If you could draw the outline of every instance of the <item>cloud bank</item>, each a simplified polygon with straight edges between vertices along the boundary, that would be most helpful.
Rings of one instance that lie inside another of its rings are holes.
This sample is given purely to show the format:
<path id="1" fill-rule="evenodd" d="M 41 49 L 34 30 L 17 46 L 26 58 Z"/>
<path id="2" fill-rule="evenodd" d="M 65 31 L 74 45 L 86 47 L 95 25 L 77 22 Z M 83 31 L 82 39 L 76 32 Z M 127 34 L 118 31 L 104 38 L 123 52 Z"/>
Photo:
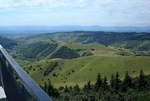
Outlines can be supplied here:
<path id="1" fill-rule="evenodd" d="M 21 7 L 38 7 L 42 6 L 40 7 L 45 6 L 50 8 L 57 7 L 63 7 L 61 6 L 66 7 L 70 6 L 73 7 L 83 7 L 87 5 L 88 3 L 87 1 L 89 0 L 71 0 L 73 1 L 69 0 L 0 0 L 0 8 L 6 9 L 6 8 Z"/>
<path id="2" fill-rule="evenodd" d="M 47 25 L 51 22 L 50 24 L 54 24 L 61 25 L 67 24 L 74 25 L 72 24 L 85 25 L 136 25 L 150 25 L 150 0 L 0 0 L 0 22 L 3 24 L 33 24 L 47 24 Z M 20 20 L 17 19 L 22 19 Z"/>

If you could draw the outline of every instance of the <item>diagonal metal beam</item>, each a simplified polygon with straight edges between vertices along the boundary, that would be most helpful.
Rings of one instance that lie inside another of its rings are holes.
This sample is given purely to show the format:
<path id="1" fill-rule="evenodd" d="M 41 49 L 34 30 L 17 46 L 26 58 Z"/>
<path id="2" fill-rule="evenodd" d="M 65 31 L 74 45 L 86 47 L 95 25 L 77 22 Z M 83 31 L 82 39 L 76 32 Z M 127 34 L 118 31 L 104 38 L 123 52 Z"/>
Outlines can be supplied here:
<path id="1" fill-rule="evenodd" d="M 7 72 L 11 74 L 13 74 L 14 71 L 20 81 L 19 83 L 21 84 L 26 91 L 27 92 L 37 100 L 32 100 L 35 101 L 53 101 L 38 85 L 33 79 L 32 81 L 32 78 L 19 66 L 16 62 L 7 52 L 0 44 L 0 53 L 2 56 L 2 58 L 6 64 L 5 65 L 6 67 L 2 67 L 1 65 L 1 68 L 5 69 L 7 68 Z M 2 60 L 0 61 L 1 63 L 2 61 Z M 8 77 L 7 79 L 9 79 Z M 14 101 L 13 99 L 12 101 Z"/>

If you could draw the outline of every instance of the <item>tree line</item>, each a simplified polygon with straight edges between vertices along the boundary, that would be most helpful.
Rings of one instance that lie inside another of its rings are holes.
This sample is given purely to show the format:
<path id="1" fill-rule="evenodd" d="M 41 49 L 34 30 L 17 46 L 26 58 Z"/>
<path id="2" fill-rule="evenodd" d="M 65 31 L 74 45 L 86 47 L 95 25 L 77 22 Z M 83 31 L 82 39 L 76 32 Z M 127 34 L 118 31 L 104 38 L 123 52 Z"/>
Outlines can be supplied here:
<path id="1" fill-rule="evenodd" d="M 147 77 L 141 69 L 139 76 L 134 78 L 131 77 L 128 72 L 126 72 L 123 80 L 120 79 L 120 76 L 118 72 L 117 72 L 111 76 L 111 80 L 110 78 L 109 82 L 106 76 L 102 77 L 100 73 L 98 74 L 97 75 L 96 81 L 95 83 L 91 83 L 91 81 L 88 81 L 81 89 L 77 83 L 75 86 L 70 86 L 60 87 L 57 89 L 53 87 L 50 81 L 46 83 L 42 87 L 48 94 L 50 96 L 56 101 L 150 101 L 150 75 L 147 75 Z"/>

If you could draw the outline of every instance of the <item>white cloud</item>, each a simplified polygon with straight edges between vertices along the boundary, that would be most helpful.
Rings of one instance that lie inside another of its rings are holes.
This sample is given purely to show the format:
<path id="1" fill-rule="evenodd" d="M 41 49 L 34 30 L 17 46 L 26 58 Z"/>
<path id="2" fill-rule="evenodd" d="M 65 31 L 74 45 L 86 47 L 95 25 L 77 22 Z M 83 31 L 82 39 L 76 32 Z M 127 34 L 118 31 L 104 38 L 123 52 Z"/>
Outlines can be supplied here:
<path id="1" fill-rule="evenodd" d="M 74 1 L 66 0 L 16 0 L 18 1 L 14 0 L 6 0 L 8 1 L 4 0 L 0 0 L 0 8 L 5 8 L 3 9 L 7 8 L 20 7 L 40 7 L 42 6 L 51 8 L 56 7 L 83 7 L 87 5 L 89 3 L 86 1 L 91 1 L 89 0 L 72 0 Z"/>
<path id="2" fill-rule="evenodd" d="M 137 24 L 150 24 L 150 0 L 0 0 L 0 17 L 1 19 L 6 19 L 10 24 L 10 19 L 17 19 L 16 21 L 12 20 L 15 24 L 17 22 L 19 23 L 18 19 L 21 19 L 21 21 L 32 23 L 38 23 L 38 21 L 41 21 L 41 23 L 46 23 L 50 22 L 59 23 L 63 24 L 61 23 L 77 24 L 75 23 L 82 24 L 95 24 L 99 25 L 120 24 L 132 24 L 130 23 Z M 35 20 L 36 17 L 37 21 L 33 21 L 31 20 Z M 5 22 L 5 20 L 0 21 L 3 22 L 1 21 Z M 16 18 L 16 17 L 20 17 L 21 18 Z M 7 15 L 11 15 L 11 17 L 9 16 Z M 32 21 L 28 21 L 29 20 L 30 20 Z"/>
<path id="3" fill-rule="evenodd" d="M 150 11 L 150 0 L 94 0 L 93 6 L 92 10 L 93 9 L 98 12 L 100 13 L 104 12 L 106 15 L 106 13 L 110 15 L 114 15 L 119 16 L 127 15 L 128 13 L 129 17 L 131 15 L 142 14 L 146 13 L 144 14 L 149 14 L 146 12 Z"/>

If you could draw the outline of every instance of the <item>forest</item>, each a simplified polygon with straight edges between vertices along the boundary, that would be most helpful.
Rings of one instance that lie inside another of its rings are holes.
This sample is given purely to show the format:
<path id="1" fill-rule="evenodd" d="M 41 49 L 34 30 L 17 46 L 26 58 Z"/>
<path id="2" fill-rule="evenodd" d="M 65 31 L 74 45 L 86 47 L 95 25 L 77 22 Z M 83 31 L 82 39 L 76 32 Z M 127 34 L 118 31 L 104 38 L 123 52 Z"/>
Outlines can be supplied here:
<path id="1" fill-rule="evenodd" d="M 150 75 L 145 75 L 143 71 L 141 70 L 138 77 L 132 78 L 127 71 L 126 73 L 123 80 L 121 80 L 118 72 L 116 72 L 116 74 L 111 76 L 111 80 L 109 81 L 108 82 L 106 75 L 105 77 L 101 77 L 101 73 L 97 74 L 96 82 L 94 84 L 89 81 L 85 84 L 83 88 L 79 87 L 78 83 L 74 86 L 68 86 L 56 88 L 53 87 L 50 80 L 49 81 L 44 83 L 44 86 L 40 86 L 50 95 L 48 96 L 54 97 L 52 98 L 56 100 L 54 101 L 149 101 L 150 99 L 150 95 L 149 97 L 150 91 Z"/>

